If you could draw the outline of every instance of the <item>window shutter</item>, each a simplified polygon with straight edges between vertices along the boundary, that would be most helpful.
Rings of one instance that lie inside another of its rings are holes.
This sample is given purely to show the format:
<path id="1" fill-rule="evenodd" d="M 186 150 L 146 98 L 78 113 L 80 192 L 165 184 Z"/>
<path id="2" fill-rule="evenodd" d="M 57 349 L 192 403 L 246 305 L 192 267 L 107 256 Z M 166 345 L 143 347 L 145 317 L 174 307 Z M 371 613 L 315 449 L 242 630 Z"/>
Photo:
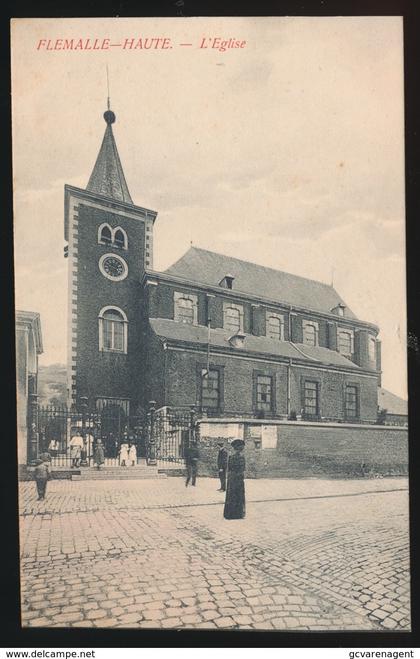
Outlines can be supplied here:
<path id="1" fill-rule="evenodd" d="M 327 334 L 328 336 L 328 344 L 327 346 L 329 349 L 337 351 L 338 350 L 337 331 L 337 326 L 336 324 L 332 322 L 328 322 Z"/>
<path id="2" fill-rule="evenodd" d="M 298 316 L 292 315 L 291 319 L 292 331 L 292 342 L 297 343 L 303 343 L 303 336 L 302 319 Z"/>

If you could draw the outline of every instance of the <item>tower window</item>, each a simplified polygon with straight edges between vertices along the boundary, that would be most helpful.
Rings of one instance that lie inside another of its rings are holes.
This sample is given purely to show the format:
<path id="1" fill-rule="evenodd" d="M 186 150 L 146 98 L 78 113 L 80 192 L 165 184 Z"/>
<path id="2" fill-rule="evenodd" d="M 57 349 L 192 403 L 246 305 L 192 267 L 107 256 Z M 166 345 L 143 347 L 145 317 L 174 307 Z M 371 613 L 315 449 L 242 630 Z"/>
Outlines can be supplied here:
<path id="1" fill-rule="evenodd" d="M 111 245 L 119 249 L 128 249 L 128 241 L 126 232 L 122 228 L 118 226 L 113 229 L 109 224 L 105 223 L 99 226 L 98 231 L 98 244 Z"/>
<path id="2" fill-rule="evenodd" d="M 114 242 L 115 246 L 122 248 L 126 247 L 125 246 L 126 241 L 125 240 L 126 236 L 124 234 L 121 229 L 116 229 L 114 235 Z"/>
<path id="3" fill-rule="evenodd" d="M 99 313 L 99 351 L 127 353 L 127 327 L 128 325 L 127 318 L 123 311 L 115 307 L 106 307 Z"/>
<path id="4" fill-rule="evenodd" d="M 112 243 L 112 229 L 108 226 L 110 225 L 103 225 L 100 229 L 99 238 L 99 242 L 103 244 L 107 244 L 108 245 Z"/>
<path id="5" fill-rule="evenodd" d="M 197 296 L 190 294 L 186 294 L 175 292 L 174 295 L 174 320 L 187 324 L 196 325 L 197 323 Z"/>

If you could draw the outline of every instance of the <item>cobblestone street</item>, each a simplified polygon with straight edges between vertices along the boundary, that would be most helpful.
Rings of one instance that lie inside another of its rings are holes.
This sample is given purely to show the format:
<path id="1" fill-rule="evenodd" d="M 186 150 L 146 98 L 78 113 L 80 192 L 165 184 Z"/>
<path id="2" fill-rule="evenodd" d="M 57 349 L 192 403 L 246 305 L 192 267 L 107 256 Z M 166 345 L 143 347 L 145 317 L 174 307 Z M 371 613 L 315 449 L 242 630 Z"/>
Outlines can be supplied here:
<path id="1" fill-rule="evenodd" d="M 247 515 L 244 520 L 223 520 L 223 494 L 217 492 L 218 480 L 199 479 L 197 487 L 186 489 L 181 477 L 156 480 L 118 481 L 50 481 L 46 501 L 37 502 L 33 481 L 20 484 L 22 593 L 22 621 L 24 626 L 243 629 L 298 630 L 410 630 L 409 589 L 408 483 L 404 478 L 366 480 L 246 480 Z"/>

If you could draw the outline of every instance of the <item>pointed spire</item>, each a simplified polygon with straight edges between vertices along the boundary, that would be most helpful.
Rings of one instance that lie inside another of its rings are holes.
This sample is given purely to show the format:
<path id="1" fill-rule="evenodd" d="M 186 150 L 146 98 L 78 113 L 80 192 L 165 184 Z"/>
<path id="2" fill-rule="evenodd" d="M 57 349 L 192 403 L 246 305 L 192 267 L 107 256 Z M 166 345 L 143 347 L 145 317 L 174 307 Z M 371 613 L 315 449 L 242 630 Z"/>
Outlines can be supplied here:
<path id="1" fill-rule="evenodd" d="M 133 204 L 124 175 L 115 140 L 112 129 L 112 125 L 116 120 L 115 114 L 110 110 L 109 93 L 108 88 L 108 109 L 103 115 L 107 125 L 101 147 L 94 167 L 87 186 L 87 190 L 93 192 L 125 202 Z"/>

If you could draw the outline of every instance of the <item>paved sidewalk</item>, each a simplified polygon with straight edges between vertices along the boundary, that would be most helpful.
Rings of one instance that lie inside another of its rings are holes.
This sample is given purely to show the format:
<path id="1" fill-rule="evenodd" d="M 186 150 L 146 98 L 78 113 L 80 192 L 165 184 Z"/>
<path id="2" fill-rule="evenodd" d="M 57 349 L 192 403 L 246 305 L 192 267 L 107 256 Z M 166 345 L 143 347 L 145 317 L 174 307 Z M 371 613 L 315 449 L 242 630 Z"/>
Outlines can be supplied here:
<path id="1" fill-rule="evenodd" d="M 222 514 L 223 497 L 215 479 L 200 479 L 196 488 L 186 488 L 181 478 L 169 478 L 164 480 L 75 482 L 51 481 L 45 503 L 36 501 L 34 483 L 21 483 L 22 619 L 25 626 L 65 626 L 301 630 L 409 629 L 408 496 L 406 479 L 352 480 L 247 480 L 247 517 L 243 520 L 224 521 Z"/>

